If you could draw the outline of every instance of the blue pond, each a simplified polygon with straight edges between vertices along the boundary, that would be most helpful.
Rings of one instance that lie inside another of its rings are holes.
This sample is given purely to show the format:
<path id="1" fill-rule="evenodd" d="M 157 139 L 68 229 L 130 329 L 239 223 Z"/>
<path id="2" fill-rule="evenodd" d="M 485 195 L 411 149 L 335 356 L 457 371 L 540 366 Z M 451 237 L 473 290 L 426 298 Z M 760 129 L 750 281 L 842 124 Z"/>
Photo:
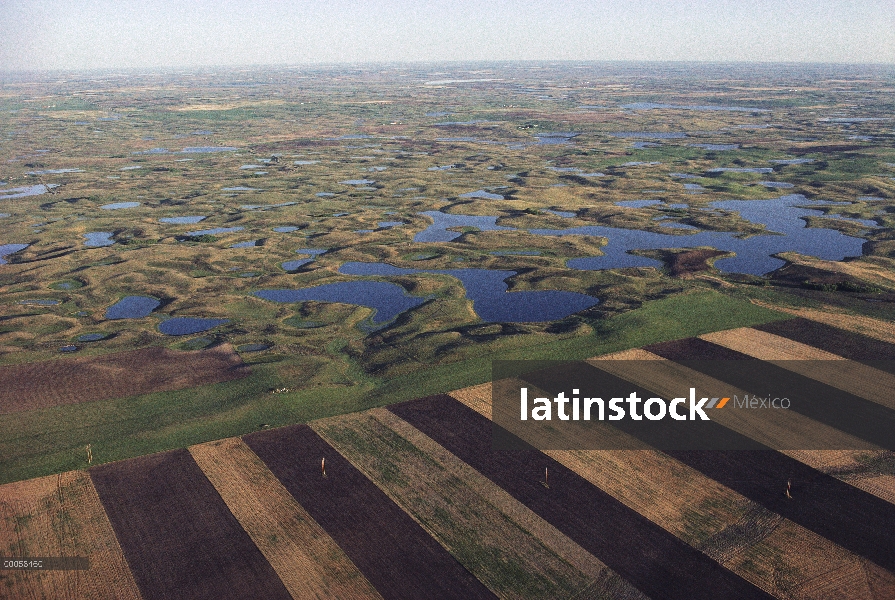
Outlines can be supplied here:
<path id="1" fill-rule="evenodd" d="M 840 261 L 847 257 L 860 256 L 865 240 L 845 235 L 835 230 L 820 228 L 807 228 L 802 216 L 822 216 L 824 212 L 799 206 L 829 206 L 830 203 L 809 200 L 801 195 L 789 195 L 770 200 L 736 200 L 713 202 L 711 208 L 738 212 L 744 219 L 765 225 L 769 232 L 777 232 L 785 235 L 760 235 L 742 239 L 729 232 L 714 232 L 704 231 L 691 235 L 673 235 L 601 226 L 587 226 L 562 230 L 536 229 L 529 232 L 538 235 L 586 235 L 607 237 L 608 243 L 602 249 L 604 256 L 571 259 L 567 263 L 568 267 L 585 270 L 594 270 L 632 267 L 661 266 L 660 262 L 649 258 L 628 254 L 628 250 L 694 247 L 705 246 L 736 252 L 737 256 L 718 260 L 715 265 L 722 271 L 763 275 L 784 265 L 784 261 L 769 256 L 775 253 L 793 251 L 827 260 Z"/>
<path id="2" fill-rule="evenodd" d="M 375 183 L 375 181 L 366 179 L 356 179 L 354 180 L 350 180 L 340 181 L 339 183 L 347 185 L 358 186 L 363 186 L 370 185 Z"/>
<path id="3" fill-rule="evenodd" d="M 793 188 L 794 184 L 783 182 L 762 181 L 757 183 L 761 185 L 770 188 L 780 188 L 784 189 L 789 188 Z"/>
<path id="4" fill-rule="evenodd" d="M 651 200 L 640 200 L 620 201 L 615 203 L 617 206 L 633 208 L 641 208 L 662 203 L 663 202 L 660 200 L 649 199 Z"/>
<path id="5" fill-rule="evenodd" d="M 242 186 L 235 186 L 229 187 L 222 188 L 222 191 L 263 191 L 262 189 L 250 187 Z"/>
<path id="6" fill-rule="evenodd" d="M 0 264 L 5 264 L 8 262 L 3 259 L 7 256 L 15 253 L 25 249 L 30 245 L 28 244 L 5 244 L 0 246 Z"/>
<path id="7" fill-rule="evenodd" d="M 106 338 L 108 335 L 101 333 L 91 333 L 80 335 L 77 339 L 78 342 L 88 342 L 99 341 Z"/>
<path id="8" fill-rule="evenodd" d="M 51 299 L 28 299 L 26 300 L 21 300 L 18 304 L 27 305 L 50 306 L 61 305 L 61 300 Z"/>
<path id="9" fill-rule="evenodd" d="M 616 132 L 609 134 L 615 137 L 628 138 L 660 139 L 679 139 L 688 137 L 685 133 L 669 132 Z"/>
<path id="10" fill-rule="evenodd" d="M 281 267 L 286 271 L 294 271 L 306 264 L 313 262 L 312 257 L 307 259 L 300 259 L 288 261 L 281 263 Z"/>
<path id="11" fill-rule="evenodd" d="M 277 289 L 256 291 L 253 295 L 270 301 L 286 303 L 312 301 L 342 303 L 366 306 L 375 310 L 371 320 L 374 325 L 380 325 L 389 322 L 399 314 L 424 302 L 423 298 L 409 296 L 402 287 L 391 283 L 376 281 L 351 281 L 327 284 L 301 289 Z"/>
<path id="12" fill-rule="evenodd" d="M 257 240 L 251 240 L 247 241 L 231 244 L 230 248 L 240 248 L 255 247 L 257 244 Z"/>
<path id="13" fill-rule="evenodd" d="M 297 226 L 283 226 L 281 227 L 277 227 L 273 228 L 274 233 L 275 232 L 282 233 L 289 233 L 295 231 L 299 229 Z"/>
<path id="14" fill-rule="evenodd" d="M 713 168 L 708 170 L 707 172 L 712 173 L 730 172 L 741 173 L 761 173 L 765 174 L 774 172 L 772 168 L 739 168 L 728 167 L 724 168 Z"/>
<path id="15" fill-rule="evenodd" d="M 205 146 L 203 147 L 187 147 L 183 148 L 182 152 L 187 153 L 203 153 L 226 152 L 231 152 L 239 149 L 235 147 L 217 147 Z"/>
<path id="16" fill-rule="evenodd" d="M 0 200 L 11 199 L 45 194 L 52 188 L 57 187 L 56 184 L 38 184 L 36 185 L 0 190 Z"/>
<path id="17" fill-rule="evenodd" d="M 215 228 L 211 229 L 187 232 L 185 235 L 191 237 L 199 236 L 204 235 L 213 235 L 241 231 L 244 227 L 231 227 L 229 228 Z"/>
<path id="18" fill-rule="evenodd" d="M 419 214 L 432 218 L 434 222 L 426 229 L 416 234 L 413 242 L 448 242 L 460 236 L 461 232 L 446 231 L 452 227 L 475 227 L 482 231 L 491 230 L 510 230 L 514 229 L 510 227 L 496 226 L 497 216 L 476 216 L 447 214 L 439 211 L 426 211 Z"/>
<path id="19" fill-rule="evenodd" d="M 127 296 L 108 308 L 105 313 L 105 318 L 110 320 L 123 319 L 136 319 L 146 317 L 160 305 L 160 301 L 155 298 L 144 296 Z"/>
<path id="20" fill-rule="evenodd" d="M 85 239 L 84 245 L 88 247 L 100 247 L 111 246 L 115 242 L 111 239 L 113 234 L 112 232 L 90 232 L 85 234 L 84 235 Z"/>
<path id="21" fill-rule="evenodd" d="M 134 208 L 140 206 L 140 202 L 120 202 L 116 203 L 112 203 L 101 206 L 100 208 L 104 210 L 117 210 L 121 209 Z"/>
<path id="22" fill-rule="evenodd" d="M 174 317 L 166 320 L 160 323 L 158 327 L 159 331 L 164 334 L 174 336 L 188 335 L 205 331 L 229 322 L 229 319 L 214 319 L 187 317 Z"/>
<path id="23" fill-rule="evenodd" d="M 562 211 L 549 209 L 545 209 L 544 212 L 565 218 L 574 218 L 577 214 L 574 212 L 566 211 Z"/>
<path id="24" fill-rule="evenodd" d="M 182 216 L 180 217 L 169 217 L 161 218 L 158 220 L 162 223 L 171 224 L 194 224 L 204 220 L 207 216 Z"/>
<path id="25" fill-rule="evenodd" d="M 595 305 L 599 302 L 596 298 L 579 293 L 563 291 L 523 291 L 507 293 L 508 284 L 504 281 L 517 273 L 513 271 L 477 269 L 426 270 L 401 268 L 381 263 L 348 262 L 338 270 L 342 274 L 368 276 L 395 276 L 419 273 L 445 274 L 459 279 L 466 291 L 466 297 L 473 301 L 473 308 L 482 320 L 489 322 L 542 322 L 560 319 Z M 352 282 L 357 283 L 376 283 L 372 282 Z"/>
<path id="26" fill-rule="evenodd" d="M 484 190 L 478 190 L 476 191 L 470 192 L 458 195 L 461 198 L 476 198 L 496 200 L 502 200 L 505 198 L 501 195 L 490 193 Z"/>
<path id="27" fill-rule="evenodd" d="M 382 221 L 377 223 L 378 228 L 389 228 L 401 226 L 405 224 L 404 222 L 400 221 Z"/>

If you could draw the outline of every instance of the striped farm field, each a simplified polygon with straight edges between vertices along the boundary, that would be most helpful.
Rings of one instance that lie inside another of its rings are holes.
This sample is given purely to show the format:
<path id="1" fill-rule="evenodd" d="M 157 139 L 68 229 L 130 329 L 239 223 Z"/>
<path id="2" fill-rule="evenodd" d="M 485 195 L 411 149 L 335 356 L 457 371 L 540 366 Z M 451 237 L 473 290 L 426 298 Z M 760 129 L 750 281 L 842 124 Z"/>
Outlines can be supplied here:
<path id="1" fill-rule="evenodd" d="M 628 420 L 593 424 L 592 433 L 626 449 L 496 450 L 492 447 L 493 420 L 507 410 L 492 401 L 492 382 L 376 408 L 189 446 L 184 448 L 0 486 L 0 556 L 85 556 L 91 568 L 80 571 L 0 570 L 0 598 L 355 599 L 608 599 L 613 600 L 820 599 L 891 600 L 895 597 L 895 370 L 882 361 L 895 359 L 895 332 L 866 318 L 802 310 L 797 318 L 714 332 L 593 357 L 586 361 L 515 376 L 541 396 L 555 395 L 577 374 L 599 381 L 605 397 L 616 397 L 635 389 L 666 398 L 691 385 L 707 393 L 732 388 L 759 395 L 775 384 L 807 390 L 819 398 L 817 405 L 794 407 L 769 423 L 743 410 L 717 411 L 698 431 L 729 450 L 674 449 L 658 445 L 656 434 Z M 737 368 L 719 369 L 706 359 L 760 363 L 767 380 L 754 382 Z M 806 442 L 819 434 L 833 449 L 811 449 Z M 847 410 L 823 399 L 834 395 L 847 399 Z"/>

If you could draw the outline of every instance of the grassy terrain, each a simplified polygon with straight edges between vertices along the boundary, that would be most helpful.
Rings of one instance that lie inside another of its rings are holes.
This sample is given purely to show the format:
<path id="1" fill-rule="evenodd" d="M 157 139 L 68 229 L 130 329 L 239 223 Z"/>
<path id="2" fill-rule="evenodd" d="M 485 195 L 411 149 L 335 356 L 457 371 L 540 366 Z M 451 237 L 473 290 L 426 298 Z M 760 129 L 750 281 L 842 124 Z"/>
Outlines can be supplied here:
<path id="1" fill-rule="evenodd" d="M 1 482 L 14 481 L 86 466 L 85 445 L 91 444 L 95 464 L 247 433 L 266 426 L 273 427 L 361 410 L 481 383 L 491 379 L 491 359 L 579 359 L 651 343 L 790 317 L 709 290 L 647 303 L 642 308 L 600 321 L 590 334 L 547 342 L 532 338 L 529 346 L 502 351 L 494 350 L 495 343 L 477 345 L 478 355 L 459 362 L 437 365 L 421 365 L 413 372 L 395 378 L 377 379 L 356 366 L 345 374 L 349 379 L 341 385 L 305 386 L 280 374 L 277 362 L 255 364 L 249 378 L 190 389 L 0 416 Z M 292 392 L 272 395 L 271 390 L 285 387 L 299 388 Z"/>

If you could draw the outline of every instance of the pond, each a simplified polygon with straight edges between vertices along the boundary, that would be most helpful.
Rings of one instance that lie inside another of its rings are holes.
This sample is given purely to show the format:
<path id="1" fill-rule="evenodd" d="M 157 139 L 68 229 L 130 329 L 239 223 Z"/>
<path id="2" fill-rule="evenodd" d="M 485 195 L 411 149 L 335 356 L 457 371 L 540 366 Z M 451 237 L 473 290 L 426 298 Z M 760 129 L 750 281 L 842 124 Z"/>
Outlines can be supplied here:
<path id="1" fill-rule="evenodd" d="M 85 172 L 81 169 L 73 168 L 64 168 L 62 169 L 53 169 L 43 170 L 29 171 L 24 174 L 29 175 L 33 175 L 61 174 L 74 173 L 81 173 Z"/>
<path id="2" fill-rule="evenodd" d="M 134 208 L 140 206 L 140 202 L 120 202 L 116 203 L 112 203 L 100 206 L 101 209 L 106 210 L 118 210 L 123 209 Z"/>
<path id="3" fill-rule="evenodd" d="M 397 227 L 405 225 L 405 223 L 401 221 L 381 221 L 376 224 L 380 228 L 388 228 Z"/>
<path id="4" fill-rule="evenodd" d="M 464 193 L 459 195 L 460 198 L 475 198 L 495 200 L 505 200 L 504 196 L 496 194 L 490 193 L 484 190 L 478 190 L 472 192 Z"/>
<path id="5" fill-rule="evenodd" d="M 343 274 L 366 276 L 397 276 L 420 273 L 443 274 L 459 279 L 466 292 L 466 297 L 472 301 L 474 310 L 483 321 L 490 322 L 543 322 L 561 319 L 597 304 L 599 300 L 587 295 L 573 292 L 550 290 L 507 292 L 508 286 L 505 280 L 515 275 L 515 271 L 476 269 L 428 270 L 401 268 L 381 263 L 347 262 L 338 271 Z"/>
<path id="6" fill-rule="evenodd" d="M 448 242 L 461 236 L 461 232 L 448 231 L 447 228 L 474 227 L 482 231 L 497 230 L 511 230 L 515 228 L 496 225 L 497 216 L 477 216 L 448 214 L 438 211 L 427 211 L 418 214 L 432 218 L 434 223 L 414 236 L 413 242 Z"/>
<path id="7" fill-rule="evenodd" d="M 29 247 L 29 244 L 5 244 L 0 246 L 0 264 L 7 264 L 5 257 L 25 249 Z"/>
<path id="8" fill-rule="evenodd" d="M 105 313 L 105 318 L 110 320 L 127 319 L 136 319 L 143 318 L 147 316 L 160 306 L 161 302 L 156 298 L 145 296 L 127 296 L 108 308 Z"/>
<path id="9" fill-rule="evenodd" d="M 236 350 L 239 352 L 257 352 L 266 350 L 272 348 L 274 344 L 264 343 L 250 343 L 237 346 Z"/>
<path id="10" fill-rule="evenodd" d="M 169 217 L 161 218 L 158 220 L 162 223 L 171 224 L 194 224 L 199 222 L 208 217 L 205 216 L 182 216 L 178 217 Z"/>
<path id="11" fill-rule="evenodd" d="M 759 168 L 744 168 L 724 167 L 719 168 L 713 168 L 706 171 L 709 173 L 720 173 L 724 172 L 745 173 L 761 173 L 765 174 L 774 172 L 772 168 L 767 168 L 763 167 Z"/>
<path id="12" fill-rule="evenodd" d="M 347 185 L 358 186 L 367 186 L 376 183 L 374 180 L 362 179 L 356 179 L 352 180 L 339 181 L 339 183 Z"/>
<path id="13" fill-rule="evenodd" d="M 243 230 L 245 228 L 238 226 L 234 227 L 224 228 L 222 227 L 204 230 L 193 231 L 185 233 L 184 235 L 189 237 L 193 237 L 205 235 L 213 235 L 226 233 L 230 233 Z"/>
<path id="14" fill-rule="evenodd" d="M 735 237 L 735 232 L 719 232 L 703 231 L 690 235 L 676 235 L 656 233 L 639 230 L 599 226 L 587 226 L 562 230 L 534 229 L 529 232 L 538 235 L 585 235 L 606 237 L 609 243 L 601 248 L 603 256 L 569 259 L 567 267 L 585 270 L 594 270 L 633 267 L 661 267 L 660 261 L 627 253 L 629 250 L 644 249 L 679 248 L 705 246 L 735 252 L 737 256 L 718 260 L 715 264 L 721 271 L 763 275 L 784 265 L 784 261 L 769 255 L 781 252 L 792 251 L 827 260 L 840 261 L 847 257 L 861 256 L 865 240 L 845 235 L 836 230 L 821 228 L 807 228 L 803 216 L 822 216 L 824 212 L 802 206 L 828 206 L 834 203 L 809 200 L 801 195 L 791 195 L 769 200 L 734 200 L 713 202 L 709 205 L 715 209 L 739 212 L 742 218 L 752 222 L 764 224 L 771 233 L 742 239 Z"/>
<path id="15" fill-rule="evenodd" d="M 262 189 L 257 188 L 242 186 L 235 186 L 229 187 L 222 188 L 222 191 L 265 191 Z"/>
<path id="16" fill-rule="evenodd" d="M 382 325 L 394 319 L 399 314 L 424 302 L 423 298 L 408 295 L 402 287 L 396 284 L 378 281 L 348 281 L 321 285 L 308 288 L 260 290 L 252 294 L 258 297 L 275 302 L 288 303 L 311 301 L 353 304 L 372 308 L 374 312 L 371 321 L 373 325 Z"/>
<path id="17" fill-rule="evenodd" d="M 629 138 L 660 139 L 680 139 L 688 137 L 685 133 L 671 132 L 614 132 L 609 134 L 614 137 Z"/>
<path id="18" fill-rule="evenodd" d="M 313 262 L 317 256 L 326 253 L 329 249 L 307 248 L 302 248 L 295 251 L 298 254 L 302 254 L 310 256 L 310 258 L 300 259 L 285 262 L 280 265 L 286 271 L 294 271 L 306 264 Z"/>
<path id="19" fill-rule="evenodd" d="M 37 185 L 13 188 L 0 190 L 0 200 L 20 198 L 24 197 L 41 195 L 46 193 L 53 188 L 58 187 L 58 184 L 39 184 Z"/>
<path id="20" fill-rule="evenodd" d="M 183 148 L 182 153 L 204 153 L 227 152 L 231 152 L 239 150 L 235 147 L 221 147 L 204 146 L 200 147 L 187 147 Z"/>
<path id="21" fill-rule="evenodd" d="M 577 214 L 574 212 L 557 210 L 549 209 L 544 209 L 544 212 L 565 218 L 574 218 Z"/>
<path id="22" fill-rule="evenodd" d="M 660 200 L 651 199 L 647 200 L 639 200 L 621 201 L 614 203 L 618 206 L 623 207 L 637 208 L 641 208 L 654 205 L 660 204 L 663 202 Z"/>
<path id="23" fill-rule="evenodd" d="M 237 243 L 230 245 L 230 248 L 242 248 L 253 247 L 257 246 L 258 240 L 251 240 Z"/>
<path id="24" fill-rule="evenodd" d="M 163 320 L 158 327 L 159 331 L 166 335 L 177 336 L 188 335 L 209 330 L 229 322 L 229 319 L 198 318 L 191 317 L 176 317 Z"/>
<path id="25" fill-rule="evenodd" d="M 82 235 L 85 239 L 84 246 L 91 247 L 101 247 L 110 246 L 116 243 L 112 240 L 113 232 L 89 232 Z"/>
<path id="26" fill-rule="evenodd" d="M 49 306 L 53 306 L 61 304 L 61 300 L 51 299 L 28 299 L 19 301 L 19 305 L 26 305 Z"/>
<path id="27" fill-rule="evenodd" d="M 81 342 L 90 342 L 99 341 L 104 339 L 108 337 L 107 334 L 101 333 L 89 333 L 78 336 L 76 341 Z"/>
<path id="28" fill-rule="evenodd" d="M 783 182 L 761 181 L 757 183 L 765 187 L 771 188 L 786 189 L 795 187 L 794 184 Z"/>

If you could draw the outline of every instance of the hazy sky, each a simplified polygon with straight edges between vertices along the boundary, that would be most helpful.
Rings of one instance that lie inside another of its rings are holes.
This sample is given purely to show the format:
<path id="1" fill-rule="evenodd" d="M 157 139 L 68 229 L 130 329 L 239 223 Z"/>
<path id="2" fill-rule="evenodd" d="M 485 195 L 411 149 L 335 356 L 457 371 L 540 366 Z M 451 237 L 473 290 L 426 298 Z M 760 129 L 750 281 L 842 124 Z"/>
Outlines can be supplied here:
<path id="1" fill-rule="evenodd" d="M 294 64 L 377 61 L 504 60 L 659 60 L 840 62 L 895 63 L 895 5 L 892 0 L 623 0 L 296 0 L 0 0 L 0 70 L 262 64 Z"/>

